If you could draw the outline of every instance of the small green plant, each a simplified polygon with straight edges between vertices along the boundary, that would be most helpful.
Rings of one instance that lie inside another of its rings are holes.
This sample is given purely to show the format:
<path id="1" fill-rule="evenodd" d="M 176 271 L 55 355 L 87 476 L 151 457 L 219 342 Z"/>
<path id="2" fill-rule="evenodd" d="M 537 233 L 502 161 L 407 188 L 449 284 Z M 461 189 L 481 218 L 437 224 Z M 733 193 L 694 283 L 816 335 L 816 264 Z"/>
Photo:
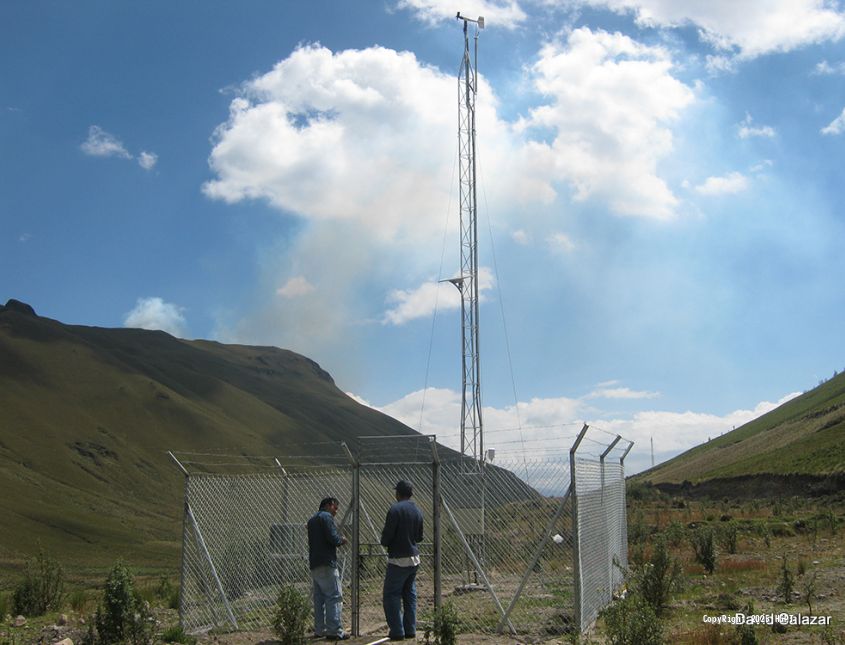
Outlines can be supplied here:
<path id="1" fill-rule="evenodd" d="M 606 632 L 610 645 L 661 645 L 664 641 L 662 624 L 650 604 L 637 593 L 629 593 L 625 598 L 614 602 L 602 613 L 605 622 Z"/>
<path id="2" fill-rule="evenodd" d="M 280 591 L 276 605 L 272 623 L 273 629 L 283 645 L 304 645 L 307 641 L 306 634 L 311 613 L 310 605 L 306 597 L 292 586 L 286 584 Z"/>
<path id="3" fill-rule="evenodd" d="M 802 583 L 802 591 L 801 595 L 804 602 L 807 603 L 809 614 L 813 616 L 813 608 L 812 604 L 816 597 L 816 592 L 817 572 L 813 571 L 812 575 L 805 576 Z"/>
<path id="4" fill-rule="evenodd" d="M 664 540 L 659 538 L 655 543 L 651 559 L 638 571 L 634 575 L 632 580 L 634 588 L 651 607 L 657 615 L 661 614 L 669 599 L 670 595 L 680 585 L 682 569 L 679 562 L 670 556 Z"/>
<path id="5" fill-rule="evenodd" d="M 738 530 L 737 524 L 733 521 L 729 521 L 722 527 L 720 532 L 721 536 L 721 543 L 723 547 L 728 553 L 733 554 L 737 553 Z"/>
<path id="6" fill-rule="evenodd" d="M 455 645 L 457 636 L 458 626 L 458 615 L 457 611 L 452 603 L 447 602 L 433 612 L 433 623 L 425 629 L 425 641 L 426 645 Z"/>
<path id="7" fill-rule="evenodd" d="M 0 591 L 0 621 L 9 613 L 10 607 L 10 600 L 9 595 L 4 592 Z"/>
<path id="8" fill-rule="evenodd" d="M 160 640 L 166 643 L 180 643 L 186 645 L 195 645 L 198 640 L 194 637 L 185 633 L 181 626 L 175 625 L 166 629 L 160 636 Z"/>
<path id="9" fill-rule="evenodd" d="M 87 595 L 83 589 L 76 589 L 68 594 L 68 603 L 75 612 L 83 613 L 87 605 Z"/>
<path id="10" fill-rule="evenodd" d="M 15 613 L 27 616 L 40 616 L 51 610 L 59 609 L 62 601 L 64 585 L 64 574 L 61 565 L 40 547 L 38 554 L 27 562 L 23 578 L 16 586 L 13 595 L 13 608 Z"/>
<path id="11" fill-rule="evenodd" d="M 833 509 L 828 509 L 826 516 L 827 521 L 829 526 L 831 536 L 835 536 L 837 532 L 837 518 L 835 513 Z"/>
<path id="12" fill-rule="evenodd" d="M 794 583 L 793 574 L 789 568 L 785 554 L 782 558 L 781 571 L 781 577 L 777 588 L 777 592 L 782 598 L 785 604 L 790 604 L 791 602 Z"/>
<path id="13" fill-rule="evenodd" d="M 667 527 L 664 532 L 667 542 L 674 547 L 680 546 L 684 537 L 684 527 L 679 521 L 673 520 Z"/>
<path id="14" fill-rule="evenodd" d="M 806 572 L 806 561 L 803 559 L 799 559 L 797 565 L 797 575 L 802 578 Z"/>
<path id="15" fill-rule="evenodd" d="M 143 600 L 135 587 L 133 577 L 129 569 L 122 562 L 118 562 L 113 567 L 106 581 L 102 601 L 95 613 L 94 622 L 96 626 L 96 643 L 107 644 L 128 642 L 134 645 L 142 645 L 153 642 L 153 625 L 148 603 Z"/>
<path id="16" fill-rule="evenodd" d="M 746 623 L 736 625 L 736 633 L 738 645 L 758 645 L 759 642 L 753 625 Z"/>
<path id="17" fill-rule="evenodd" d="M 715 569 L 717 556 L 713 530 L 709 527 L 700 527 L 692 535 L 691 540 L 697 562 L 702 565 L 708 574 L 712 574 Z"/>

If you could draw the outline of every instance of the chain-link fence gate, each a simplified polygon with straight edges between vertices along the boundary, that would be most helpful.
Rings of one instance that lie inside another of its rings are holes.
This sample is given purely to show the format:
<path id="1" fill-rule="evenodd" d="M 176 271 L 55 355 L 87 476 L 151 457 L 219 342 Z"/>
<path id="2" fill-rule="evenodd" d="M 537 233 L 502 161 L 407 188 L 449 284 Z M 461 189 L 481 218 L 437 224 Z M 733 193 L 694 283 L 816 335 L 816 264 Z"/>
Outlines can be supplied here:
<path id="1" fill-rule="evenodd" d="M 380 544 L 381 529 L 389 506 L 395 501 L 393 487 L 400 478 L 414 483 L 414 500 L 426 518 L 417 583 L 419 628 L 431 623 L 434 610 L 446 601 L 456 607 L 461 632 L 506 632 L 528 635 L 562 634 L 588 627 L 621 584 L 627 560 L 623 463 L 627 450 L 619 457 L 618 438 L 595 460 L 576 454 L 588 429 L 585 425 L 567 459 L 553 457 L 490 462 L 483 467 L 436 444 L 434 436 L 358 438 L 353 451 L 344 444 L 311 444 L 304 453 L 281 458 L 231 457 L 182 453 L 175 459 L 186 475 L 179 620 L 186 631 L 196 633 L 215 627 L 238 630 L 264 628 L 270 625 L 280 588 L 289 585 L 310 597 L 306 524 L 324 496 L 338 497 L 341 506 L 335 521 L 349 544 L 337 549 L 344 596 L 344 621 L 356 635 L 387 633 L 381 598 L 387 556 Z"/>

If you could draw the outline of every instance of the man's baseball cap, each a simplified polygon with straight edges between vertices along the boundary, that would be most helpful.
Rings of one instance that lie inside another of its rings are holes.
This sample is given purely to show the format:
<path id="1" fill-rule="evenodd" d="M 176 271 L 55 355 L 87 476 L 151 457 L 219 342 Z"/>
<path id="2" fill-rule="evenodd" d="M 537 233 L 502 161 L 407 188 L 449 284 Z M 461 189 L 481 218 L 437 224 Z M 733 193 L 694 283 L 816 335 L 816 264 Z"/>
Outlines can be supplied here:
<path id="1" fill-rule="evenodd" d="M 396 483 L 395 488 L 396 492 L 405 497 L 410 497 L 413 493 L 413 488 L 411 483 L 404 480 L 401 480 Z"/>

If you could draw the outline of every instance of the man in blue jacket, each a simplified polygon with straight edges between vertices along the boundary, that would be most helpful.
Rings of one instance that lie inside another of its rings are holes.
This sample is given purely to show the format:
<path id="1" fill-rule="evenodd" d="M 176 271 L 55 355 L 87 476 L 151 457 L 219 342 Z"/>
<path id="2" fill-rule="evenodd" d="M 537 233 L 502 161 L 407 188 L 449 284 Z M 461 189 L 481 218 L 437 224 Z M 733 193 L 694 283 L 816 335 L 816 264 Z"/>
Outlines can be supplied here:
<path id="1" fill-rule="evenodd" d="M 315 636 L 324 636 L 329 640 L 346 640 L 350 636 L 343 631 L 341 622 L 342 602 L 342 591 L 337 562 L 336 547 L 346 544 L 346 539 L 338 533 L 334 520 L 339 504 L 337 498 L 327 497 L 321 501 L 318 512 L 308 520 L 307 526 L 309 553 L 309 567 L 311 571 L 314 612 L 314 624 Z"/>
<path id="2" fill-rule="evenodd" d="M 412 484 L 400 480 L 395 487 L 395 502 L 388 511 L 381 537 L 381 545 L 388 549 L 387 569 L 383 589 L 383 606 L 388 627 L 390 640 L 402 640 L 406 638 L 414 638 L 416 634 L 416 589 L 415 580 L 420 561 L 418 544 L 423 540 L 423 515 L 411 499 L 413 492 Z"/>

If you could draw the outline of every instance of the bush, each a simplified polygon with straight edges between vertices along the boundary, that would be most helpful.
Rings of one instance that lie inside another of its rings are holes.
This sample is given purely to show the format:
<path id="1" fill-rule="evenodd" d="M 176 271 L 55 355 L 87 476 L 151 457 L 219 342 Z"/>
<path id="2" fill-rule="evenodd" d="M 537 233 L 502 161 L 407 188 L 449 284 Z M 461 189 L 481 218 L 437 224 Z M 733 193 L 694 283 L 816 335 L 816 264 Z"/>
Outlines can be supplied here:
<path id="1" fill-rule="evenodd" d="M 64 584 L 64 574 L 61 565 L 53 558 L 40 548 L 38 554 L 27 562 L 23 578 L 16 587 L 13 594 L 13 605 L 14 613 L 29 616 L 40 616 L 51 610 L 58 610 L 61 606 Z"/>
<path id="2" fill-rule="evenodd" d="M 712 529 L 708 527 L 701 527 L 694 532 L 691 539 L 696 561 L 702 565 L 707 573 L 710 574 L 714 573 L 716 562 L 716 550 L 714 542 L 714 534 Z"/>
<path id="3" fill-rule="evenodd" d="M 425 641 L 426 645 L 455 645 L 457 634 L 459 621 L 457 611 L 452 603 L 447 602 L 439 608 L 435 610 L 433 616 L 433 624 L 425 629 Z"/>
<path id="4" fill-rule="evenodd" d="M 737 525 L 734 521 L 730 521 L 721 528 L 721 541 L 722 545 L 729 553 L 734 554 L 737 552 L 737 547 L 738 529 Z"/>
<path id="5" fill-rule="evenodd" d="M 9 613 L 10 607 L 10 599 L 9 595 L 1 591 L 0 592 L 0 621 Z"/>
<path id="6" fill-rule="evenodd" d="M 178 624 L 165 630 L 161 635 L 160 640 L 166 643 L 179 643 L 187 645 L 195 645 L 198 639 L 185 633 L 183 629 Z"/>
<path id="7" fill-rule="evenodd" d="M 791 570 L 788 568 L 786 556 L 783 555 L 781 569 L 781 579 L 777 588 L 777 593 L 782 597 L 785 604 L 791 604 L 792 594 L 794 584 L 794 579 Z"/>
<path id="8" fill-rule="evenodd" d="M 607 635 L 610 645 L 659 645 L 664 642 L 662 624 L 651 606 L 638 593 L 631 593 L 626 598 L 616 601 L 603 611 L 602 615 L 605 622 Z"/>
<path id="9" fill-rule="evenodd" d="M 148 604 L 140 596 L 134 585 L 132 574 L 122 562 L 118 562 L 113 567 L 106 581 L 102 601 L 96 612 L 94 622 L 96 626 L 96 642 L 104 644 L 122 643 L 127 642 L 133 645 L 141 645 L 153 642 L 153 626 Z"/>
<path id="10" fill-rule="evenodd" d="M 275 633 L 283 645 L 304 645 L 307 640 L 306 633 L 308 629 L 309 618 L 311 613 L 309 602 L 305 596 L 290 585 L 286 585 L 281 589 L 278 597 L 272 624 Z"/>
<path id="11" fill-rule="evenodd" d="M 664 532 L 666 538 L 669 544 L 675 547 L 680 546 L 684 537 L 684 527 L 679 521 L 673 520 L 667 527 Z"/>
<path id="12" fill-rule="evenodd" d="M 670 595 L 679 585 L 681 581 L 681 567 L 679 562 L 670 556 L 663 539 L 658 539 L 655 544 L 651 559 L 633 577 L 633 587 L 652 608 L 659 616 L 669 599 Z"/>
<path id="13" fill-rule="evenodd" d="M 68 603 L 73 610 L 77 612 L 83 612 L 87 604 L 87 596 L 84 590 L 80 589 L 76 589 L 68 595 Z"/>

